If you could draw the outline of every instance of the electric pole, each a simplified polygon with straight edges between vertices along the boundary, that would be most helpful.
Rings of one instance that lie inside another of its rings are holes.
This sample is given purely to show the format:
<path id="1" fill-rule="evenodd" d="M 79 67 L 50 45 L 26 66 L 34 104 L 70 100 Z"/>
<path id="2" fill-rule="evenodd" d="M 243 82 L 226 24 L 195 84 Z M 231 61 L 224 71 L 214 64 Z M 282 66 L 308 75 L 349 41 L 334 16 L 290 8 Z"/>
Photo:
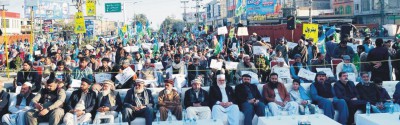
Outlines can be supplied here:
<path id="1" fill-rule="evenodd" d="M 182 2 L 184 6 L 182 7 L 184 10 L 183 20 L 184 20 L 185 27 L 187 27 L 187 16 L 186 9 L 188 8 L 187 5 L 187 3 L 190 1 L 181 1 L 181 4 Z"/>
<path id="2" fill-rule="evenodd" d="M 201 1 L 203 0 L 193 0 L 196 1 L 196 8 L 195 6 L 196 10 L 196 25 L 198 28 L 199 24 L 199 16 L 200 18 L 199 14 L 200 2 Z"/>
<path id="3" fill-rule="evenodd" d="M 309 0 L 309 5 L 310 3 L 309 10 L 309 23 L 312 23 L 312 6 L 313 0 Z"/>

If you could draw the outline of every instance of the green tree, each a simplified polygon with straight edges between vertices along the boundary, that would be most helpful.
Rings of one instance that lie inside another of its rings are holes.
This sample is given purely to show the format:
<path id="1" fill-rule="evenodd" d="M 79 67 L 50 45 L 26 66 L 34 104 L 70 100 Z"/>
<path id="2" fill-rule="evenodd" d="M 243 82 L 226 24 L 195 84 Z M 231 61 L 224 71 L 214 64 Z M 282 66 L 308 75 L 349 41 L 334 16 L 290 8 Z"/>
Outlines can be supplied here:
<path id="1" fill-rule="evenodd" d="M 164 31 L 169 32 L 167 31 L 172 32 L 174 29 L 178 32 L 180 32 L 184 29 L 185 25 L 183 21 L 183 20 L 174 19 L 174 18 L 168 16 L 161 24 L 160 30 L 166 32 Z"/>

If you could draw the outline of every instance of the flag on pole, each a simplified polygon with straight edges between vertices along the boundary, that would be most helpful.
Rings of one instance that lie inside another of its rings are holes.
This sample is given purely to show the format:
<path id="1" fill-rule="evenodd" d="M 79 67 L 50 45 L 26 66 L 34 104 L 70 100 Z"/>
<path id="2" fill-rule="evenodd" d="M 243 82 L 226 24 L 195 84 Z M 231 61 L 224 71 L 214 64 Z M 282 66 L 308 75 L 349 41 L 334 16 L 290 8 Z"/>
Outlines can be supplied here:
<path id="1" fill-rule="evenodd" d="M 159 47 L 158 42 L 157 37 L 156 39 L 155 37 L 154 41 L 153 45 L 154 43 L 153 50 L 153 56 L 155 57 L 158 52 L 159 48 L 158 45 Z"/>
<path id="2" fill-rule="evenodd" d="M 319 47 L 319 51 L 324 54 L 325 54 L 325 40 L 326 36 L 325 31 L 326 26 L 324 24 L 322 27 L 322 34 L 318 39 L 317 47 L 318 46 Z"/>
<path id="3" fill-rule="evenodd" d="M 214 55 L 216 55 L 220 53 L 222 51 L 223 47 L 224 36 L 222 35 L 221 34 L 219 41 L 214 50 Z"/>
<path id="4" fill-rule="evenodd" d="M 136 24 L 136 29 L 137 33 L 141 33 L 143 29 L 143 26 L 141 22 L 137 21 Z"/>

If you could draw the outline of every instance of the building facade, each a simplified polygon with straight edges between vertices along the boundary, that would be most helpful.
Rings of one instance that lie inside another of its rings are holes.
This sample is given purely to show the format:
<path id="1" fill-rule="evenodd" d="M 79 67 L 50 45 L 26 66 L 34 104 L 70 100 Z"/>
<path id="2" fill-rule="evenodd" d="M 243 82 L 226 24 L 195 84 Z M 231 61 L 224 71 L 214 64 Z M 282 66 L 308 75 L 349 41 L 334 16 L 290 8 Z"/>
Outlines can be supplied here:
<path id="1" fill-rule="evenodd" d="M 400 24 L 400 0 L 354 0 L 354 10 L 355 22 L 361 24 Z"/>
<path id="2" fill-rule="evenodd" d="M 21 34 L 21 24 L 20 13 L 12 12 L 7 12 L 6 10 L 5 15 L 5 19 L 3 22 L 3 20 L 0 21 L 0 25 L 3 32 L 4 34 L 4 30 L 5 30 L 6 30 L 7 35 L 8 34 Z M 3 23 L 5 20 L 5 25 L 6 29 L 5 29 L 4 29 L 3 25 Z M 0 11 L 0 14 L 4 13 L 2 12 L 4 11 Z"/>

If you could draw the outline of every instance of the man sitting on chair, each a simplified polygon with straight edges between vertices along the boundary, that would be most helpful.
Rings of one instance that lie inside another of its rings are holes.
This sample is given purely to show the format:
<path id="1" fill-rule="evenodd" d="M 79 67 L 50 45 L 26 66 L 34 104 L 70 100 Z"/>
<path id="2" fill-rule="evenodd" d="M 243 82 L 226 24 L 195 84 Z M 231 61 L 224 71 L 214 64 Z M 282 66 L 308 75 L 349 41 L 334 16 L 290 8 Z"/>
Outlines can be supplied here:
<path id="1" fill-rule="evenodd" d="M 146 120 L 146 125 L 151 125 L 153 121 L 153 106 L 154 102 L 153 97 L 150 90 L 146 89 L 145 86 L 144 80 L 140 79 L 137 79 L 136 82 L 135 87 L 128 90 L 127 94 L 124 100 L 124 108 L 122 111 L 123 118 L 123 122 L 128 122 L 129 125 L 130 125 L 131 120 L 132 121 L 137 117 L 144 117 Z"/>
<path id="2" fill-rule="evenodd" d="M 188 118 L 203 119 L 210 119 L 211 117 L 211 111 L 209 107 L 207 106 L 209 105 L 208 101 L 208 92 L 201 88 L 202 81 L 198 79 L 195 79 L 191 81 L 193 87 L 185 92 L 184 104 L 187 109 L 187 112 Z"/>
<path id="3" fill-rule="evenodd" d="M 89 89 L 89 87 L 92 83 L 89 79 L 83 78 L 82 77 L 80 89 L 74 91 L 71 95 L 66 105 L 66 111 L 68 111 L 65 115 L 64 119 L 64 123 L 67 125 L 71 125 L 80 123 L 89 122 L 91 121 L 91 113 L 94 108 L 96 104 L 96 93 L 91 89 Z M 74 114 L 77 115 L 77 123 L 74 122 Z"/>
<path id="4" fill-rule="evenodd" d="M 228 124 L 231 125 L 239 125 L 239 117 L 240 111 L 237 105 L 233 103 L 237 103 L 235 101 L 235 95 L 234 91 L 232 87 L 226 85 L 225 75 L 222 75 L 222 74 L 217 76 L 217 86 L 211 86 L 210 89 L 209 97 L 210 103 L 210 107 L 212 107 L 212 115 L 213 119 L 222 119 L 227 117 L 228 119 Z"/>
<path id="5" fill-rule="evenodd" d="M 103 85 L 102 90 L 99 94 L 97 98 L 97 103 L 98 101 L 97 108 L 97 112 L 108 115 L 113 115 L 114 117 L 114 119 L 118 117 L 118 112 L 121 111 L 121 107 L 122 108 L 120 104 L 122 104 L 121 98 L 118 92 L 116 91 L 115 90 L 114 83 L 110 80 L 105 80 L 104 82 L 103 80 Z M 106 123 L 109 123 L 109 120 L 107 119 L 103 121 Z M 96 118 L 98 117 L 100 116 L 96 116 Z"/>

